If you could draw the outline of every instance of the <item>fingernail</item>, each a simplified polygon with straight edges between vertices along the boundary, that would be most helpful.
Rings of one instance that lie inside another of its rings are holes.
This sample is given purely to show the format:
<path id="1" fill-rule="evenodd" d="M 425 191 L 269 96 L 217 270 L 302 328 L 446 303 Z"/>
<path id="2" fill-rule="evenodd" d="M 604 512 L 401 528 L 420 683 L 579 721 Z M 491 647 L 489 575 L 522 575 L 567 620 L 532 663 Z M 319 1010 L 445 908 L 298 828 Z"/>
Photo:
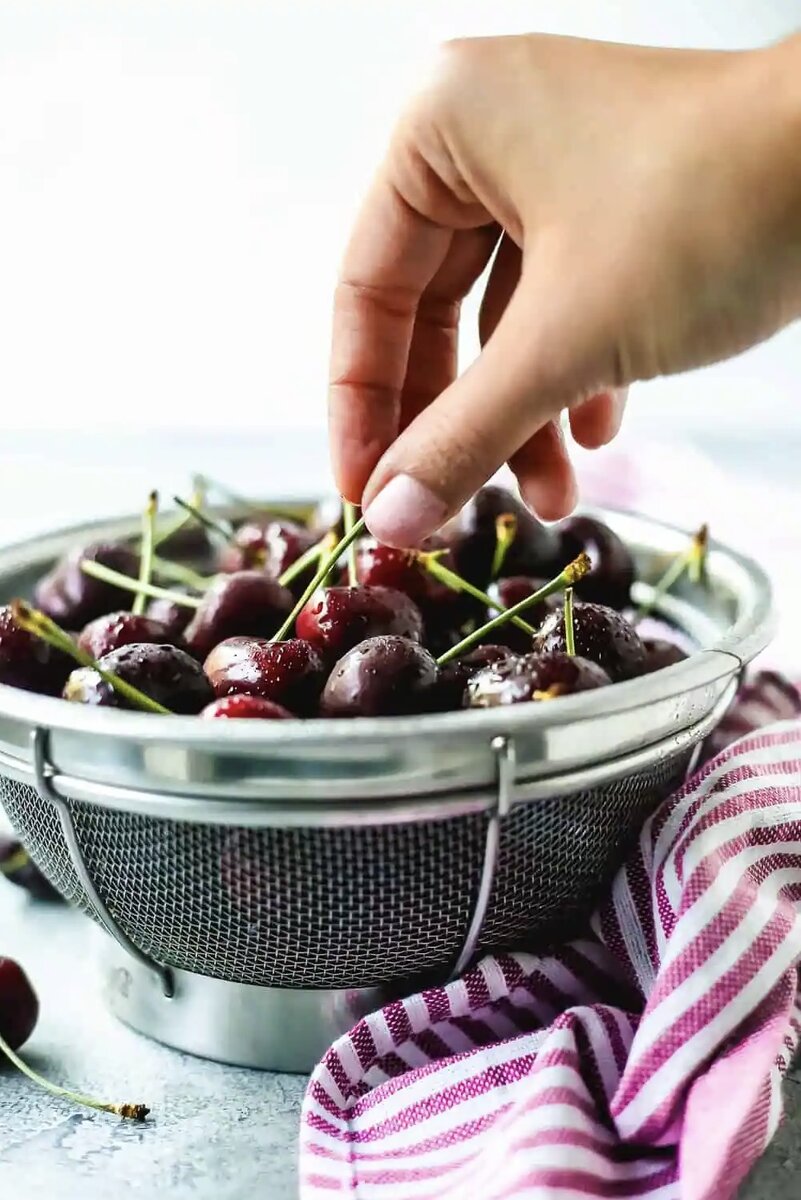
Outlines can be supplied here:
<path id="1" fill-rule="evenodd" d="M 444 502 L 417 479 L 404 474 L 396 476 L 382 489 L 365 510 L 364 515 L 368 529 L 377 540 L 398 548 L 413 548 L 440 527 L 447 515 L 447 508 Z"/>

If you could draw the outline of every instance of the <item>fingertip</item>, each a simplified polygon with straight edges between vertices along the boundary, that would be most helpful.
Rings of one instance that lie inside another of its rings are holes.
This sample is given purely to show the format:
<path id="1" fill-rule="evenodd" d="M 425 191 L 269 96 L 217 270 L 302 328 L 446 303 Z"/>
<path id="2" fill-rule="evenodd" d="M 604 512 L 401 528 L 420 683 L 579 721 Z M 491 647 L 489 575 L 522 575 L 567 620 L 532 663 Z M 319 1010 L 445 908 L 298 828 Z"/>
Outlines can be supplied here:
<path id="1" fill-rule="evenodd" d="M 627 402 L 628 388 L 610 390 L 598 393 L 588 398 L 570 410 L 569 415 L 571 434 L 576 443 L 586 450 L 599 449 L 611 442 L 620 430 Z"/>

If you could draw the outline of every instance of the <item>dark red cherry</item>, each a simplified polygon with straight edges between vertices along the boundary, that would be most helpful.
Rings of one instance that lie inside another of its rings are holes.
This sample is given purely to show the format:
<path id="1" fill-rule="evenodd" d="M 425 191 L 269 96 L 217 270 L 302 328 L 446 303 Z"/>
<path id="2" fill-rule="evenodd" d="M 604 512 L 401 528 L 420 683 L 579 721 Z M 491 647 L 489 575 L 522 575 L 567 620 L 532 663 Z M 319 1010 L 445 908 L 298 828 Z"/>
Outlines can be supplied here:
<path id="1" fill-rule="evenodd" d="M 204 708 L 200 715 L 204 719 L 264 719 L 268 720 L 291 719 L 294 715 L 277 704 L 260 696 L 245 694 L 234 694 L 215 700 Z"/>
<path id="2" fill-rule="evenodd" d="M 90 560 L 129 576 L 136 576 L 138 569 L 138 556 L 128 547 L 118 543 L 103 543 L 97 542 L 74 550 L 39 581 L 34 594 L 36 607 L 63 627 L 80 630 L 93 619 L 106 613 L 130 606 L 131 593 L 85 574 L 80 565 L 83 560 Z"/>
<path id="3" fill-rule="evenodd" d="M 204 596 L 201 605 L 185 630 L 184 639 L 191 652 L 203 661 L 215 646 L 230 637 L 241 636 L 270 637 L 275 634 L 293 606 L 292 593 L 263 571 L 249 570 L 221 576 L 213 582 Z"/>
<path id="4" fill-rule="evenodd" d="M 397 715 L 429 711 L 435 703 L 437 668 L 433 657 L 417 642 L 401 636 L 379 636 L 370 638 L 348 651 L 335 667 L 326 683 L 321 702 L 321 713 L 328 717 L 347 717 Z"/>
<path id="5" fill-rule="evenodd" d="M 240 526 L 236 531 L 232 542 L 222 550 L 220 558 L 220 570 L 229 572 L 252 568 L 264 570 L 277 578 L 318 540 L 303 526 L 290 520 L 266 517 L 260 520 L 251 520 Z M 310 567 L 304 576 L 299 576 L 301 592 L 311 578 L 315 568 Z"/>
<path id="6" fill-rule="evenodd" d="M 584 602 L 576 602 L 573 607 L 573 617 L 576 654 L 601 665 L 614 683 L 641 675 L 645 664 L 645 649 L 636 631 L 618 611 L 605 606 Z M 564 609 L 560 608 L 545 619 L 535 640 L 535 651 L 548 652 L 566 652 Z"/>
<path id="7" fill-rule="evenodd" d="M 205 564 L 213 557 L 213 548 L 206 529 L 198 522 L 190 521 L 158 544 L 157 552 L 162 558 L 180 561 L 188 561 Z"/>
<path id="8" fill-rule="evenodd" d="M 0 957 L 0 1034 L 12 1050 L 17 1050 L 24 1045 L 32 1033 L 38 1020 L 39 1008 L 38 1000 L 31 984 L 21 967 L 13 959 Z M 0 1061 L 3 1056 L 0 1050 Z"/>
<path id="9" fill-rule="evenodd" d="M 436 706 L 438 710 L 447 711 L 463 708 L 468 682 L 479 672 L 490 666 L 513 661 L 515 656 L 507 646 L 494 644 L 477 646 L 460 657 L 452 660 L 439 669 L 436 687 Z"/>
<path id="10" fill-rule="evenodd" d="M 166 631 L 168 635 L 167 640 L 173 643 L 181 644 L 183 633 L 195 614 L 195 609 L 160 598 L 154 598 L 149 603 L 146 610 L 147 617 L 161 625 Z M 187 588 L 171 585 L 170 590 L 183 593 L 189 596 L 201 595 Z"/>
<path id="11" fill-rule="evenodd" d="M 169 643 L 173 640 L 167 627 L 149 616 L 136 615 L 129 611 L 113 613 L 97 618 L 86 626 L 78 638 L 78 644 L 81 649 L 96 659 L 124 645 L 136 643 Z"/>
<path id="12" fill-rule="evenodd" d="M 600 520 L 587 516 L 575 516 L 567 520 L 559 527 L 560 547 L 560 557 L 566 564 L 583 551 L 589 556 L 592 566 L 591 572 L 575 585 L 576 595 L 582 599 L 620 609 L 624 609 L 630 600 L 630 591 L 635 578 L 635 566 L 633 556 L 621 538 Z"/>
<path id="13" fill-rule="evenodd" d="M 545 653 L 533 653 L 520 658 L 490 666 L 474 675 L 467 684 L 466 703 L 468 707 L 483 708 L 545 700 L 607 686 L 612 682 L 606 672 L 595 663 L 580 657 L 557 652 Z"/>
<path id="14" fill-rule="evenodd" d="M 686 652 L 677 645 L 669 641 L 661 639 L 643 639 L 643 645 L 645 649 L 645 665 L 643 673 L 648 674 L 686 660 L 688 656 Z"/>
<path id="15" fill-rule="evenodd" d="M 423 639 L 423 620 L 418 608 L 408 596 L 401 592 L 385 587 L 337 586 L 318 591 L 309 601 L 299 615 L 296 624 L 297 636 L 312 644 L 329 664 L 335 662 L 354 646 L 366 639 L 388 634 L 418 642 Z"/>
<path id="16" fill-rule="evenodd" d="M 60 895 L 32 860 L 23 846 L 17 839 L 0 833 L 0 875 L 6 878 L 11 883 L 24 889 L 36 899 L 50 901 L 63 899 Z"/>
<path id="17" fill-rule="evenodd" d="M 558 543 L 554 533 L 540 522 L 518 499 L 505 489 L 491 485 L 481 489 L 442 533 L 454 550 L 457 573 L 485 591 L 490 580 L 491 568 L 497 542 L 496 519 L 503 514 L 513 515 L 517 523 L 516 535 L 503 560 L 503 574 L 509 575 L 551 576 L 558 556 Z"/>
<path id="18" fill-rule="evenodd" d="M 525 576 L 514 576 L 506 578 L 502 578 L 490 584 L 487 590 L 488 594 L 508 609 L 525 599 L 544 586 L 546 580 Z M 488 636 L 492 638 L 493 643 L 507 646 L 519 653 L 530 653 L 532 648 L 532 637 L 510 621 L 497 628 Z M 550 612 L 555 611 L 562 603 L 561 598 L 557 596 L 550 596 L 532 606 L 522 614 L 524 620 L 536 630 Z M 483 620 L 488 620 L 497 615 L 497 609 L 486 610 Z"/>
<path id="19" fill-rule="evenodd" d="M 198 713 L 214 699 L 214 692 L 199 663 L 183 650 L 171 645 L 133 644 L 120 647 L 98 660 L 99 666 L 113 673 L 174 713 L 187 715 Z M 91 705 L 124 708 L 135 707 L 120 695 L 92 668 L 78 668 L 72 672 L 64 688 L 64 697 L 69 701 Z"/>
<path id="20" fill-rule="evenodd" d="M 212 650 L 203 667 L 218 698 L 240 693 L 261 696 L 301 716 L 309 716 L 316 712 L 326 675 L 322 657 L 314 646 L 301 639 L 273 642 L 257 638 L 235 637 L 226 640 Z"/>
<path id="21" fill-rule="evenodd" d="M 15 621 L 10 607 L 3 605 L 0 609 L 0 683 L 45 695 L 59 695 L 73 666 L 73 660 L 19 627 Z"/>

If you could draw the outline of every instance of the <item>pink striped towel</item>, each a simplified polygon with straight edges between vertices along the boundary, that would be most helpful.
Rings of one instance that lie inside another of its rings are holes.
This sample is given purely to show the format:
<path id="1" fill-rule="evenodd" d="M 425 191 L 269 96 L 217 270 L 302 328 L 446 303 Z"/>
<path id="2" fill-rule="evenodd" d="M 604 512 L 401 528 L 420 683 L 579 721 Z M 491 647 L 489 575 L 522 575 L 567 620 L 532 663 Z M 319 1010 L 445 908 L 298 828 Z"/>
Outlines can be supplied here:
<path id="1" fill-rule="evenodd" d="M 772 673 L 762 673 L 748 686 L 717 736 L 717 754 L 649 820 L 585 937 L 544 958 L 521 953 L 485 958 L 461 980 L 390 1005 L 365 1019 L 332 1047 L 310 1080 L 301 1120 L 301 1196 L 307 1200 L 345 1193 L 361 1200 L 507 1200 L 644 1196 L 661 1200 L 728 1200 L 771 1138 L 781 1114 L 781 1077 L 793 1055 L 801 1025 L 797 964 L 801 954 L 801 694 Z M 721 747 L 747 725 L 755 731 Z"/>

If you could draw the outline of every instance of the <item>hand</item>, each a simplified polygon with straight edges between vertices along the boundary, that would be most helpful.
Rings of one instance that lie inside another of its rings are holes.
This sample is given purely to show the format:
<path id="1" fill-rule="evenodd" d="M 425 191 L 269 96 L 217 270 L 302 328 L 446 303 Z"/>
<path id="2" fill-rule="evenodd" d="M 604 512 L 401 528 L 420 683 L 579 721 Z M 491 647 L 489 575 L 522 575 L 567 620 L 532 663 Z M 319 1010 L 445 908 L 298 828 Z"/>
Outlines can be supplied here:
<path id="1" fill-rule="evenodd" d="M 801 83 L 801 43 L 794 39 L 769 50 L 720 53 L 646 49 L 558 38 L 530 36 L 454 42 L 444 47 L 432 78 L 403 116 L 356 225 L 345 256 L 335 302 L 330 397 L 332 451 L 337 484 L 346 497 L 363 505 L 371 532 L 391 545 L 416 545 L 442 523 L 507 460 L 526 500 L 546 520 L 566 515 L 575 503 L 575 481 L 559 425 L 560 411 L 569 407 L 572 435 L 584 447 L 606 444 L 620 427 L 626 385 L 731 356 L 775 332 L 801 312 Z M 460 303 L 495 253 L 480 314 L 481 355 L 458 379 L 456 357 Z"/>

